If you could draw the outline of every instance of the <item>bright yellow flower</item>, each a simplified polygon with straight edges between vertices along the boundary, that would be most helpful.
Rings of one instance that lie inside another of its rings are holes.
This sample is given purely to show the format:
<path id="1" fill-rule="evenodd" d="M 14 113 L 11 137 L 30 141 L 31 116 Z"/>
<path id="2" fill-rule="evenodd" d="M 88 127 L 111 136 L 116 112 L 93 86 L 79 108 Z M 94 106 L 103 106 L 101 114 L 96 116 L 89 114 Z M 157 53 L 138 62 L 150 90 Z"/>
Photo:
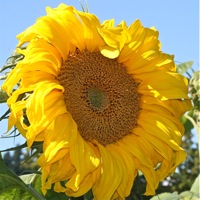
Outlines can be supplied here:
<path id="1" fill-rule="evenodd" d="M 29 147 L 36 141 L 43 141 L 43 152 L 38 161 L 42 174 L 42 190 L 44 194 L 53 184 L 55 192 L 64 192 L 70 196 L 80 196 L 92 189 L 95 200 L 123 199 L 129 195 L 138 170 L 144 174 L 147 182 L 146 195 L 153 195 L 160 181 L 173 172 L 178 165 L 185 159 L 186 155 L 184 151 L 180 146 L 184 130 L 179 118 L 191 107 L 187 94 L 187 79 L 176 72 L 176 67 L 173 60 L 173 56 L 161 52 L 158 37 L 158 32 L 153 28 L 144 28 L 138 19 L 128 27 L 124 21 L 115 27 L 114 20 L 108 20 L 101 24 L 95 15 L 78 11 L 73 7 L 62 4 L 55 9 L 47 8 L 47 15 L 38 19 L 35 24 L 17 36 L 19 40 L 18 51 L 26 56 L 18 63 L 4 83 L 3 88 L 10 96 L 8 103 L 11 109 L 11 114 L 9 120 L 9 128 L 16 125 L 26 139 Z M 16 91 L 12 92 L 17 83 L 21 83 Z M 27 48 L 23 50 L 21 48 L 26 42 Z M 60 182 L 68 180 L 65 184 Z M 28 123 L 23 122 L 28 119 Z"/>

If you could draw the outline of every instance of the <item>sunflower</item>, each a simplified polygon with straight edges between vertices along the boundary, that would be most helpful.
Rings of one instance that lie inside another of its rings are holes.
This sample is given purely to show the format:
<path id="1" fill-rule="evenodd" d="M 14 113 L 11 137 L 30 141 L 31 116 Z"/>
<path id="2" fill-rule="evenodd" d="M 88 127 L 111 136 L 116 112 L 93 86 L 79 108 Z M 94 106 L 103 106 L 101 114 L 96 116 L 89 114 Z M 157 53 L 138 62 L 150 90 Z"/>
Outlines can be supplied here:
<path id="1" fill-rule="evenodd" d="M 154 195 L 159 182 L 175 171 L 176 167 L 185 159 L 186 153 L 180 146 L 184 130 L 179 118 L 192 107 L 187 94 L 187 79 L 176 72 L 176 67 L 172 56 L 162 52 L 160 48 L 161 44 L 158 39 L 158 31 L 154 28 L 144 28 L 138 19 L 129 26 L 123 21 L 118 25 L 114 27 L 114 20 L 108 20 L 101 23 L 95 15 L 88 13 L 77 11 L 74 7 L 61 4 L 56 8 L 46 7 L 47 15 L 37 19 L 36 23 L 17 36 L 19 40 L 17 51 L 25 56 L 11 72 L 2 87 L 10 96 L 7 102 L 11 110 L 9 121 L 9 128 L 15 125 L 26 139 L 29 149 L 35 141 L 43 142 L 43 152 L 38 160 L 42 174 L 42 190 L 44 195 L 52 186 L 55 192 L 62 192 L 69 196 L 77 197 L 87 193 L 91 188 L 95 199 L 99 200 L 106 199 L 123 199 L 129 195 L 138 171 L 142 172 L 147 182 L 145 195 Z"/>

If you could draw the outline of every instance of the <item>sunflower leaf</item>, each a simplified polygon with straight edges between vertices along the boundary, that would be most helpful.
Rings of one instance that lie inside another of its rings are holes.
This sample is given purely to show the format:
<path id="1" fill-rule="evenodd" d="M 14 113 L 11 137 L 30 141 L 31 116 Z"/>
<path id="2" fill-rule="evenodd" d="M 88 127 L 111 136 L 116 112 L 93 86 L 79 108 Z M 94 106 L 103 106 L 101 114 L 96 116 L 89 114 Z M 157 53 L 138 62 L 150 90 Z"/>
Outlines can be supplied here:
<path id="1" fill-rule="evenodd" d="M 189 191 L 185 191 L 183 192 L 179 195 L 183 198 L 181 199 L 188 200 L 192 200 L 192 199 L 194 196 L 193 192 Z"/>
<path id="2" fill-rule="evenodd" d="M 29 185 L 37 192 L 42 196 L 43 196 L 41 190 L 41 175 L 39 174 L 31 173 L 33 174 L 28 174 L 20 176 L 20 177 L 23 181 L 25 183 L 28 185 Z M 47 200 L 44 196 L 43 199 Z"/>
<path id="3" fill-rule="evenodd" d="M 186 116 L 185 114 L 183 117 L 182 115 L 181 121 L 185 129 L 185 133 L 190 133 L 193 128 L 194 128 L 194 124 L 192 124 L 192 123 Z M 193 120 L 194 116 L 194 110 L 190 110 L 192 111 L 189 111 L 187 115 L 191 117 Z"/>
<path id="4" fill-rule="evenodd" d="M 30 174 L 21 176 L 20 177 L 26 184 L 31 185 L 32 189 L 33 187 L 35 191 L 41 195 L 42 195 L 41 187 L 42 187 L 41 179 L 41 175 L 39 174 Z M 68 197 L 67 197 L 65 193 L 58 193 L 53 190 L 53 188 L 49 189 L 51 190 L 47 190 L 47 192 L 45 196 L 46 197 L 42 197 L 46 200 L 67 200 L 70 198 Z"/>
<path id="5" fill-rule="evenodd" d="M 192 192 L 199 195 L 200 198 L 199 189 L 200 175 L 198 175 L 198 176 L 194 182 L 190 190 Z"/>
<path id="6" fill-rule="evenodd" d="M 66 195 L 65 193 L 59 193 L 55 192 L 52 188 L 51 190 L 48 190 L 46 195 L 45 196 L 46 200 L 53 200 L 51 199 L 56 200 L 69 200 L 71 199 L 67 196 Z"/>
<path id="7" fill-rule="evenodd" d="M 84 200 L 92 200 L 93 198 L 93 194 L 91 189 L 90 191 L 85 194 L 84 196 Z"/>
<path id="8" fill-rule="evenodd" d="M 0 103 L 5 103 L 7 101 L 8 97 L 9 96 L 5 93 L 7 92 L 4 92 L 0 87 Z"/>
<path id="9" fill-rule="evenodd" d="M 199 189 L 199 183 L 200 175 L 199 175 L 194 182 L 190 190 L 191 191 L 185 191 L 179 194 L 177 193 L 179 192 L 167 193 L 162 193 L 157 195 L 150 199 L 153 200 L 167 200 L 171 199 L 176 200 L 184 199 L 185 200 L 193 200 L 198 199 L 200 198 Z"/>
<path id="10" fill-rule="evenodd" d="M 199 81 L 200 75 L 200 70 L 199 70 L 195 72 L 194 73 L 190 81 L 190 84 L 193 85 L 196 90 L 199 90 L 200 88 L 200 84 L 199 86 L 200 80 Z"/>
<path id="11" fill-rule="evenodd" d="M 44 198 L 34 190 L 23 182 L 18 176 L 11 171 L 9 169 L 5 164 L 2 158 L 1 153 L 0 155 L 0 194 L 1 192 L 0 200 L 8 199 L 11 200 L 19 199 L 30 200 L 35 200 L 33 199 L 40 200 L 45 200 L 45 198 Z"/>
<path id="12" fill-rule="evenodd" d="M 8 73 L 6 73 L 2 76 L 0 76 L 0 80 L 4 80 L 8 77 Z"/>
<path id="13" fill-rule="evenodd" d="M 179 197 L 178 192 L 174 192 L 172 193 L 164 192 L 166 193 L 159 194 L 155 196 L 152 198 L 150 199 L 153 200 L 167 200 L 171 199 L 176 200 L 180 200 L 180 195 Z"/>
<path id="14" fill-rule="evenodd" d="M 182 74 L 186 73 L 188 69 L 192 67 L 193 63 L 193 61 L 189 61 L 182 63 L 178 65 L 177 66 L 177 72 L 181 74 Z"/>
<path id="15" fill-rule="evenodd" d="M 185 191 L 179 194 L 180 198 L 180 199 L 189 200 L 195 200 L 200 198 L 199 189 L 199 182 L 198 184 L 199 180 L 198 181 L 199 177 L 198 177 L 193 185 L 191 189 L 190 191 Z M 193 189 L 193 187 L 194 185 L 194 188 Z M 194 189 L 195 189 L 196 190 L 192 190 Z"/>
<path id="16" fill-rule="evenodd" d="M 9 109 L 0 117 L 0 121 L 1 121 L 8 118 L 8 114 L 10 113 L 10 109 Z"/>
<path id="17" fill-rule="evenodd" d="M 31 196 L 30 195 L 28 192 L 23 192 L 25 191 L 18 188 L 14 188 L 12 189 L 7 190 L 9 191 L 4 191 L 1 193 L 0 200 L 9 200 L 7 199 L 12 200 L 20 199 L 27 200 L 35 200 L 35 198 Z"/>
<path id="18" fill-rule="evenodd" d="M 191 79 L 190 80 L 190 95 L 191 95 L 194 106 L 194 108 L 198 110 L 199 112 L 200 110 L 200 79 L 199 81 L 200 77 L 200 70 L 199 70 L 195 72 L 194 72 Z"/>

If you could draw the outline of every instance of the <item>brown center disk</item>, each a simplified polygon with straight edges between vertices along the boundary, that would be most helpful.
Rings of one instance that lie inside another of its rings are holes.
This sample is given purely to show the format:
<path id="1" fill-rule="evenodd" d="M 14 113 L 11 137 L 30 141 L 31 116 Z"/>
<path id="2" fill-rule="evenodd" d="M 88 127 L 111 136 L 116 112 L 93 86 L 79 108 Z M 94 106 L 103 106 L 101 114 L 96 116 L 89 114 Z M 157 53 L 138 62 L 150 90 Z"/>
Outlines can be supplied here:
<path id="1" fill-rule="evenodd" d="M 137 124 L 137 121 L 140 108 L 140 95 L 137 91 L 138 82 L 137 84 L 131 76 L 131 75 L 127 73 L 125 66 L 117 62 L 117 59 L 110 59 L 105 57 L 98 52 L 91 52 L 85 51 L 81 52 L 77 50 L 74 54 L 70 54 L 61 69 L 58 75 L 58 79 L 65 90 L 64 95 L 67 110 L 70 112 L 78 127 L 78 129 L 82 137 L 87 141 L 96 140 L 104 146 L 115 142 L 130 134 L 133 129 Z"/>

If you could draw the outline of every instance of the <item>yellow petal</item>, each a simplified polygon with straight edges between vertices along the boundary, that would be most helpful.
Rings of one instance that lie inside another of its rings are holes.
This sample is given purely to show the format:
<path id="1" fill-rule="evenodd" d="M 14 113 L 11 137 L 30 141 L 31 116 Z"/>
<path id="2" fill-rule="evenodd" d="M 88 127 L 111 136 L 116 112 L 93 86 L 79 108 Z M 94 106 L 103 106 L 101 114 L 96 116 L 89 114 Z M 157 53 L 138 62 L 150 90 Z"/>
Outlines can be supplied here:
<path id="1" fill-rule="evenodd" d="M 148 95 L 162 100 L 175 99 L 181 99 L 183 98 L 188 99 L 187 93 L 188 95 L 187 79 L 181 75 L 176 73 L 161 71 L 154 71 L 154 72 L 143 74 L 138 75 L 134 75 L 135 78 L 141 81 L 139 86 L 138 88 L 138 92 L 148 96 Z"/>
<path id="2" fill-rule="evenodd" d="M 45 72 L 55 76 L 58 74 L 59 68 L 60 70 L 62 60 L 60 55 L 56 48 L 52 46 L 52 45 L 48 43 L 43 39 L 38 39 L 33 41 L 32 41 L 28 46 L 26 50 L 26 59 L 22 60 L 18 65 L 20 65 L 19 68 L 22 67 L 21 72 L 44 71 L 42 72 Z"/>
<path id="3" fill-rule="evenodd" d="M 123 178 L 125 168 L 124 164 L 117 154 L 109 151 L 103 146 L 98 143 L 97 143 L 102 159 L 101 163 L 102 169 L 101 176 L 98 182 L 92 187 L 94 198 L 97 200 L 107 199 L 111 199 L 112 196 L 119 186 Z M 116 175 L 117 173 L 117 177 Z"/>
<path id="4" fill-rule="evenodd" d="M 100 25 L 104 28 L 114 28 L 114 19 L 111 19 L 109 20 L 102 21 L 104 22 Z"/>
<path id="5" fill-rule="evenodd" d="M 137 168 L 134 160 L 129 151 L 126 151 L 121 144 L 122 142 L 123 144 L 123 140 L 116 143 L 111 144 L 107 146 L 107 149 L 114 154 L 118 155 L 118 159 L 125 163 L 125 168 L 123 172 L 123 179 L 117 189 L 117 194 L 123 199 L 131 194 L 130 193 L 134 180 L 137 174 Z"/>
<path id="6" fill-rule="evenodd" d="M 116 58 L 119 54 L 119 50 L 111 47 L 109 46 L 102 46 L 104 47 L 100 47 L 100 50 L 101 54 L 108 58 L 112 59 Z"/>
<path id="7" fill-rule="evenodd" d="M 63 59 L 66 59 L 69 51 L 70 49 L 70 45 L 68 40 L 65 39 L 69 36 L 69 34 L 67 35 L 63 34 L 64 31 L 62 26 L 57 21 L 52 18 L 48 16 L 44 16 L 44 17 L 39 18 L 34 25 L 30 27 L 16 37 L 20 40 L 18 46 L 20 46 L 24 43 L 32 40 L 38 38 L 42 38 L 51 44 L 58 50 L 61 55 Z"/>
<path id="8" fill-rule="evenodd" d="M 60 26 L 62 26 L 63 33 L 67 33 L 65 40 L 66 40 L 74 45 L 80 50 L 84 50 L 85 48 L 84 35 L 83 24 L 82 24 L 75 8 L 71 6 L 63 5 L 65 4 L 60 4 L 58 7 L 53 9 L 49 7 L 47 7 L 47 15 L 59 22 Z"/>
<path id="9" fill-rule="evenodd" d="M 178 151 L 182 149 L 181 148 L 179 145 L 181 136 L 179 128 L 169 119 L 164 116 L 160 115 L 160 114 L 142 111 L 141 112 L 138 121 L 138 123 L 145 131 L 146 132 L 156 137 L 161 141 L 167 144 L 173 149 Z"/>
<path id="10" fill-rule="evenodd" d="M 109 49 L 111 50 L 112 48 L 114 52 L 118 51 L 119 53 L 121 50 L 124 46 L 126 42 L 130 40 L 130 37 L 127 31 L 124 29 L 120 27 L 115 27 L 117 28 L 100 28 L 98 29 L 99 33 L 102 37 L 107 45 L 102 47 L 101 48 L 101 53 L 105 56 L 109 58 L 116 58 L 119 54 L 120 53 L 114 55 L 116 56 L 109 57 L 110 54 L 107 55 L 105 50 Z"/>
<path id="11" fill-rule="evenodd" d="M 77 183 L 79 184 L 74 187 L 70 187 L 72 186 L 70 182 L 65 183 L 66 189 L 65 193 L 69 196 L 77 197 L 82 196 L 82 195 L 87 193 L 92 187 L 94 183 L 94 181 L 92 177 L 92 174 L 90 174 L 86 175 L 82 181 L 80 183 L 80 176 L 82 175 L 77 173 L 69 180 L 76 179 L 72 181 Z"/>
<path id="12" fill-rule="evenodd" d="M 63 114 L 67 112 L 65 107 L 64 98 L 60 90 L 62 90 L 62 87 L 54 83 L 48 83 L 48 81 L 46 82 L 42 82 L 38 83 L 37 87 L 34 92 L 29 99 L 27 106 L 27 116 L 30 123 L 30 125 L 27 134 L 28 145 L 29 147 L 33 144 L 32 143 L 42 131 L 46 129 L 57 116 Z M 55 106 L 59 109 L 53 109 L 54 107 Z"/>
<path id="13" fill-rule="evenodd" d="M 100 27 L 100 23 L 97 17 L 96 16 L 89 13 L 77 12 L 78 16 L 83 24 L 84 38 L 84 42 L 87 50 L 91 51 L 91 52 L 99 50 L 99 46 L 100 47 L 104 45 L 105 45 L 105 43 L 101 37 L 98 32 L 98 28 Z"/>
<path id="14" fill-rule="evenodd" d="M 172 115 L 177 117 L 179 119 L 186 111 L 191 109 L 192 107 L 191 101 L 188 99 L 180 99 L 168 100 L 162 101 L 153 97 L 149 96 L 147 96 L 143 95 L 141 98 L 141 102 L 142 102 L 141 106 L 143 106 L 143 104 L 148 105 L 151 107 L 153 105 L 159 105 L 164 108 L 171 112 Z"/>
<path id="15" fill-rule="evenodd" d="M 73 165 L 76 169 L 77 172 L 72 177 L 66 185 L 66 186 L 70 188 L 74 191 L 78 191 L 80 187 L 81 182 L 84 181 L 85 177 L 87 177 L 88 174 L 93 173 L 93 171 L 97 169 L 100 163 L 100 159 L 96 151 L 93 146 L 90 145 L 86 142 L 79 136 L 77 136 L 76 142 L 71 146 L 70 151 L 70 158 Z M 90 184 L 88 189 L 88 191 L 91 187 L 91 184 Z M 84 166 L 83 163 L 83 159 L 84 161 Z"/>
<path id="16" fill-rule="evenodd" d="M 144 138 L 140 136 L 137 136 L 133 134 L 130 134 L 123 138 L 121 144 L 122 148 L 127 150 L 133 157 L 134 161 L 136 164 L 136 168 L 141 171 L 142 171 L 146 179 L 148 184 L 149 184 L 152 191 L 153 193 L 156 188 L 158 183 L 157 183 L 154 169 L 157 164 L 158 163 L 154 163 L 154 156 L 156 155 L 150 143 Z"/>
<path id="17" fill-rule="evenodd" d="M 66 148 L 68 148 L 73 145 L 77 136 L 77 126 L 70 114 L 69 115 L 68 113 L 57 116 L 55 120 L 49 125 L 45 131 L 44 141 L 43 146 L 44 155 L 46 158 L 46 162 L 39 163 L 41 164 L 39 165 L 43 165 L 50 162 L 52 163 L 57 161 L 59 160 L 66 155 L 69 150 Z M 65 123 L 63 126 L 63 122 Z"/>
<path id="18" fill-rule="evenodd" d="M 119 62 L 123 62 L 126 66 L 132 67 L 132 70 L 139 68 L 145 63 L 145 65 L 147 65 L 151 62 L 148 63 L 150 56 L 147 56 L 147 54 L 152 55 L 150 54 L 155 54 L 155 55 L 151 57 L 156 57 L 159 52 L 158 32 L 147 28 L 144 28 L 139 20 L 137 20 L 128 28 L 128 32 L 131 37 L 131 38 L 130 42 L 125 45 L 120 54 L 119 59 L 118 57 Z M 148 65 L 146 68 L 140 69 L 143 70 L 148 70 Z M 149 57 L 148 59 L 146 58 Z"/>

